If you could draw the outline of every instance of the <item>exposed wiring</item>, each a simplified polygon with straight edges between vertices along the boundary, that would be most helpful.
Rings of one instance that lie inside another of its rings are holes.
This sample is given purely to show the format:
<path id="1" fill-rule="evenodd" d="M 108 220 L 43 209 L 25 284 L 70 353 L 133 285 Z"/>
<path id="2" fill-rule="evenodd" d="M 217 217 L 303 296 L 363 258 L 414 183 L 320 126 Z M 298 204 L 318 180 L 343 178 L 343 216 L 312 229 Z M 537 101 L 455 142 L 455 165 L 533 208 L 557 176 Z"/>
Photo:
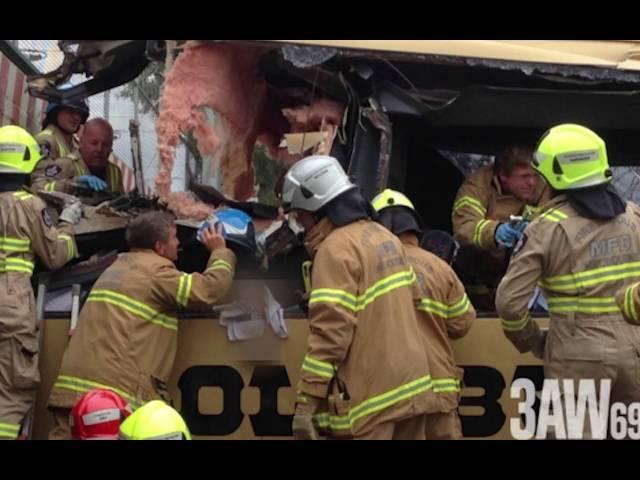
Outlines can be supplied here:
<path id="1" fill-rule="evenodd" d="M 388 65 L 399 75 L 400 75 L 416 94 L 420 93 L 419 92 L 418 88 L 411 82 L 407 76 L 390 61 L 387 59 L 381 56 L 376 56 L 377 58 L 381 60 Z"/>

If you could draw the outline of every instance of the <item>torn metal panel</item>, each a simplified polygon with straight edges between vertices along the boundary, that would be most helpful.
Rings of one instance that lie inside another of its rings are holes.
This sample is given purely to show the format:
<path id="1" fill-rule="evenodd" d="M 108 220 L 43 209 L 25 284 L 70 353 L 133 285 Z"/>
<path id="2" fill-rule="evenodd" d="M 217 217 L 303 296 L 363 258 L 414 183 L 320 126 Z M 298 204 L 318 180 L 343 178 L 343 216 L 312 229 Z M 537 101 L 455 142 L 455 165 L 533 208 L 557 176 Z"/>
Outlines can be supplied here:
<path id="1" fill-rule="evenodd" d="M 38 72 L 34 66 L 20 51 L 14 44 L 14 41 L 6 40 L 0 40 L 0 51 L 15 65 L 24 73 L 28 75 L 36 75 Z"/>
<path id="2" fill-rule="evenodd" d="M 380 144 L 375 187 L 378 192 L 383 190 L 387 184 L 392 143 L 392 128 L 391 123 L 388 117 L 382 110 L 376 99 L 370 98 L 369 101 L 370 107 L 362 109 L 362 115 L 368 119 L 374 127 L 379 130 L 379 144 Z"/>
<path id="3" fill-rule="evenodd" d="M 616 40 L 460 40 L 273 40 L 272 43 L 282 43 L 333 48 L 348 54 L 398 54 L 419 56 L 471 58 L 520 62 L 593 66 L 619 69 L 640 70 L 640 65 L 637 61 L 640 41 L 636 40 L 620 41 Z"/>
<path id="4" fill-rule="evenodd" d="M 525 62 L 509 62 L 493 60 L 477 59 L 467 58 L 464 63 L 470 66 L 479 66 L 504 70 L 519 70 L 525 74 L 530 76 L 539 75 L 549 80 L 567 83 L 585 84 L 584 79 L 590 80 L 589 85 L 595 85 L 605 82 L 612 82 L 640 83 L 640 72 L 634 71 L 621 70 L 610 68 L 566 65 L 562 64 L 529 63 Z"/>
<path id="5" fill-rule="evenodd" d="M 119 41 L 60 41 L 61 48 L 64 52 L 64 59 L 62 65 L 53 71 L 43 74 L 36 74 L 29 77 L 27 84 L 30 95 L 52 102 L 59 102 L 63 99 L 68 100 L 74 100 L 84 98 L 120 85 L 134 79 L 142 72 L 149 62 L 144 54 L 146 49 L 146 40 L 121 40 Z M 86 75 L 92 78 L 71 88 L 61 89 L 58 87 L 68 81 L 71 76 L 77 73 Z"/>

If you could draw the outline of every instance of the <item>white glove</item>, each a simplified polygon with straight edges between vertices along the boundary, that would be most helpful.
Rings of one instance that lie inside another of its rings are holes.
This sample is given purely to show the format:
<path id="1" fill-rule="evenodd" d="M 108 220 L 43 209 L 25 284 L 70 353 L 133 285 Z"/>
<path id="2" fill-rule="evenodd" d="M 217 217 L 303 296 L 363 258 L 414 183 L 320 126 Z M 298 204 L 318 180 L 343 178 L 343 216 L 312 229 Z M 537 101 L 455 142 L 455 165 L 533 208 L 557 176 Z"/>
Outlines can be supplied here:
<path id="1" fill-rule="evenodd" d="M 59 217 L 59 221 L 63 221 L 75 225 L 79 223 L 81 219 L 82 215 L 82 204 L 79 202 L 74 202 L 63 209 Z"/>

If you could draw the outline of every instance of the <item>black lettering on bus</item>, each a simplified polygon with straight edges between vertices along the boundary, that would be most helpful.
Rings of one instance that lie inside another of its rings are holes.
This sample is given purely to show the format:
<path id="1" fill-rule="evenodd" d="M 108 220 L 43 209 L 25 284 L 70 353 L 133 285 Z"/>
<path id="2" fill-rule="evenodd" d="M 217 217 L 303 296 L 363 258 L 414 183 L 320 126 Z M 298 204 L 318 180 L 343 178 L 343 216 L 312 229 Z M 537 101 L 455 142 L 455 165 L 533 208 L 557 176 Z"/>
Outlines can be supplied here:
<path id="1" fill-rule="evenodd" d="M 250 419 L 254 432 L 256 436 L 292 436 L 292 423 L 293 415 L 281 415 L 278 411 L 278 393 L 280 388 L 291 386 L 289 378 L 285 367 L 281 365 L 260 365 L 255 367 L 249 386 L 259 387 L 260 393 L 260 411 L 256 414 L 250 415 Z"/>
<path id="2" fill-rule="evenodd" d="M 193 366 L 185 370 L 178 381 L 178 386 L 181 392 L 181 402 L 182 408 L 181 413 L 187 424 L 192 434 L 204 436 L 222 436 L 231 434 L 239 428 L 244 418 L 241 408 L 241 393 L 245 385 L 241 375 L 231 366 Z M 198 403 L 199 390 L 204 387 L 220 387 L 223 392 L 223 411 L 219 414 L 203 414 L 199 412 Z"/>
<path id="3" fill-rule="evenodd" d="M 460 406 L 478 406 L 484 408 L 484 413 L 480 415 L 460 415 L 464 437 L 489 437 L 499 432 L 505 421 L 506 417 L 499 401 L 505 387 L 505 381 L 502 374 L 494 368 L 485 366 L 464 366 L 464 387 L 480 387 L 484 389 L 483 395 L 470 397 L 462 396 Z"/>

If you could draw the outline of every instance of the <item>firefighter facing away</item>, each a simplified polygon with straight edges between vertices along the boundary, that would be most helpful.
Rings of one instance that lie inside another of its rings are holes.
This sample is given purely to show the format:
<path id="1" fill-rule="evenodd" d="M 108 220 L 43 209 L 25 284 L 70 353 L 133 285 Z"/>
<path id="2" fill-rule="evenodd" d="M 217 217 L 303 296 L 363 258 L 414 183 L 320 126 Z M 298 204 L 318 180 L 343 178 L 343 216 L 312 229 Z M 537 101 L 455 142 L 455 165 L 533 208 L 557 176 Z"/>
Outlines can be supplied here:
<path id="1" fill-rule="evenodd" d="M 337 160 L 333 157 L 317 155 L 298 161 L 285 175 L 283 190 L 283 207 L 306 231 L 305 245 L 313 261 L 309 302 L 310 333 L 298 383 L 293 430 L 296 439 L 317 439 L 319 431 L 333 437 L 363 439 L 424 439 L 424 415 L 432 404 L 432 381 L 412 302 L 415 274 L 398 239 L 386 229 L 372 220 L 373 209 L 350 180 Z"/>
<path id="2" fill-rule="evenodd" d="M 14 439 L 18 437 L 21 425 L 32 404 L 36 387 L 39 381 L 38 360 L 38 347 L 35 300 L 31 284 L 31 279 L 37 256 L 49 269 L 58 269 L 76 256 L 76 250 L 72 224 L 79 222 L 81 212 L 79 204 L 70 205 L 61 214 L 59 227 L 54 226 L 44 202 L 24 188 L 33 169 L 41 156 L 37 142 L 28 132 L 17 126 L 0 127 L 0 439 Z"/>
<path id="3" fill-rule="evenodd" d="M 97 387 L 109 389 L 119 394 L 135 409 L 148 401 L 162 398 L 169 400 L 167 385 L 176 355 L 178 326 L 178 309 L 207 310 L 226 295 L 230 288 L 235 270 L 236 256 L 227 246 L 221 232 L 210 227 L 202 232 L 202 242 L 211 253 L 204 273 L 183 273 L 175 267 L 179 242 L 173 215 L 165 212 L 150 212 L 139 216 L 130 222 L 126 235 L 130 252 L 120 254 L 118 258 L 96 281 L 82 309 L 77 327 L 64 354 L 60 370 L 49 398 L 48 406 L 54 416 L 55 426 L 49 435 L 50 439 L 69 439 L 69 415 L 72 407 L 83 393 Z"/>
<path id="4" fill-rule="evenodd" d="M 610 379 L 612 383 L 611 402 L 629 403 L 640 400 L 640 379 L 637 374 L 640 368 L 640 329 L 625 322 L 615 299 L 616 292 L 640 279 L 637 259 L 640 254 L 640 207 L 623 201 L 610 184 L 612 174 L 609 165 L 605 143 L 596 133 L 582 126 L 571 124 L 564 124 L 552 128 L 541 137 L 532 164 L 553 189 L 554 197 L 544 205 L 540 216 L 528 225 L 514 251 L 508 270 L 497 291 L 496 305 L 505 334 L 520 352 L 531 352 L 544 360 L 545 378 L 577 380 L 584 379 Z M 549 301 L 550 325 L 547 335 L 529 315 L 527 305 L 537 283 Z M 588 426 L 583 435 L 589 436 L 591 432 Z"/>
<path id="5" fill-rule="evenodd" d="M 464 287 L 450 266 L 435 255 L 419 247 L 419 238 L 423 231 L 422 221 L 410 199 L 400 192 L 386 189 L 372 200 L 372 205 L 378 213 L 377 221 L 398 236 L 404 247 L 409 262 L 415 270 L 419 295 L 416 306 L 418 320 L 429 362 L 436 400 L 433 412 L 426 416 L 426 440 L 455 439 L 462 439 L 462 431 L 457 409 L 460 397 L 460 383 L 462 379 L 462 369 L 456 366 L 454 355 L 449 339 L 461 338 L 468 332 L 475 317 L 475 311 L 465 292 Z"/>

